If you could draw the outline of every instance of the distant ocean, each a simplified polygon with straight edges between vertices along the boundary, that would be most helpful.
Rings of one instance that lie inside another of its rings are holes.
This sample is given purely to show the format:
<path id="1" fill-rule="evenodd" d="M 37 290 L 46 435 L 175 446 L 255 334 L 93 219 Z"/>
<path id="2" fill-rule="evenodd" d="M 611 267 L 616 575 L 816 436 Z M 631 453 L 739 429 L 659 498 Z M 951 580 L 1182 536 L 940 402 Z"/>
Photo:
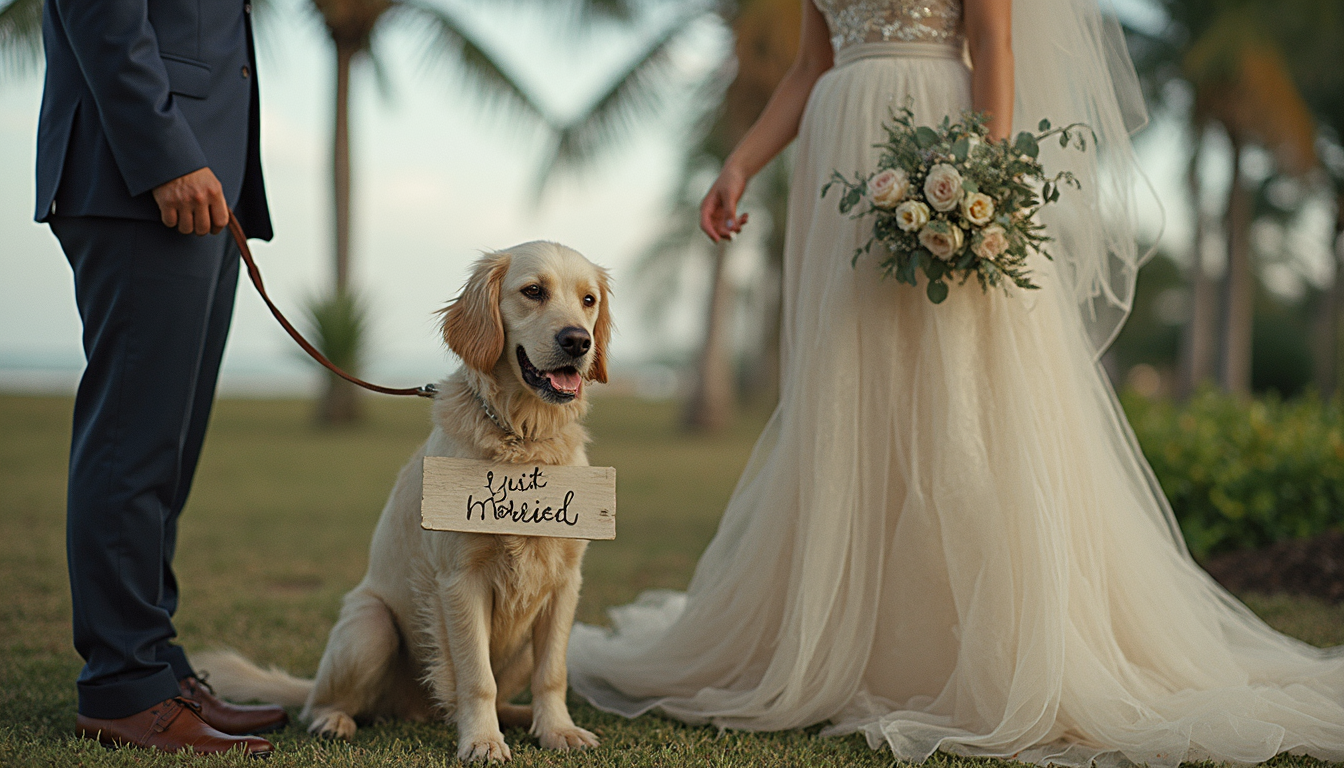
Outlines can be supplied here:
<path id="1" fill-rule="evenodd" d="M 307 398 L 319 393 L 322 384 L 322 371 L 314 364 L 294 356 L 265 357 L 252 355 L 231 355 L 226 352 L 219 383 L 219 396 L 235 398 Z M 0 353 L 0 394 L 73 395 L 84 367 L 83 357 L 52 352 Z M 647 399 L 665 399 L 675 395 L 682 384 L 679 369 L 663 364 L 646 364 L 632 367 L 614 367 L 611 373 L 611 383 L 601 390 L 606 394 L 631 395 Z M 416 386 L 441 379 L 453 370 L 441 360 L 405 359 L 382 361 L 371 365 L 364 375 L 368 380 L 394 387 Z"/>

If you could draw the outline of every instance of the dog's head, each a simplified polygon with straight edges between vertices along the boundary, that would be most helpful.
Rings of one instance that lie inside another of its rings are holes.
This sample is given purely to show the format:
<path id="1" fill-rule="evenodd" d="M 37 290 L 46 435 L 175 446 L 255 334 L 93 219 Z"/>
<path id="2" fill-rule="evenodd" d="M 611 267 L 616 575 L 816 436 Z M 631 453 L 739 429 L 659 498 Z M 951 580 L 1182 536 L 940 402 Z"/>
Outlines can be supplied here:
<path id="1" fill-rule="evenodd" d="M 444 310 L 443 331 L 446 344 L 473 370 L 500 378 L 504 364 L 523 388 L 549 404 L 566 404 L 581 396 L 583 381 L 607 382 L 607 348 L 612 328 L 609 305 L 609 274 L 573 250 L 554 243 L 537 241 L 490 254 L 479 259 L 460 295 Z"/>

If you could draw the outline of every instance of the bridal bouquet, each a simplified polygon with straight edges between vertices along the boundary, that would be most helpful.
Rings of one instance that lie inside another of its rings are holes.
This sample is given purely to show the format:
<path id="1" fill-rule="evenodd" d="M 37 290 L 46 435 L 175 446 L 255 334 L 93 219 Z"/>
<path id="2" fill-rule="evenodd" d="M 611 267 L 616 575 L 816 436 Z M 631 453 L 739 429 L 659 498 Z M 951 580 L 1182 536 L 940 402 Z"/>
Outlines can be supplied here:
<path id="1" fill-rule="evenodd" d="M 920 269 L 928 279 L 927 296 L 935 305 L 948 296 L 948 280 L 959 276 L 961 285 L 975 275 L 983 290 L 1009 282 L 1024 289 L 1036 289 L 1025 263 L 1031 249 L 1050 257 L 1042 246 L 1050 239 L 1034 216 L 1042 207 L 1059 199 L 1061 183 L 1079 187 L 1073 175 L 1064 171 L 1050 177 L 1037 159 L 1041 142 L 1057 135 L 1061 146 L 1085 150 L 1087 126 L 1077 123 L 1053 129 L 1048 120 L 1040 120 L 1037 133 L 1020 132 L 1012 142 L 989 140 L 983 114 L 968 112 L 955 124 L 946 117 L 938 127 L 914 126 L 912 110 L 905 106 L 883 125 L 888 140 L 875 146 L 882 150 L 877 171 L 865 177 L 856 173 L 853 182 L 837 171 L 821 191 L 823 198 L 833 185 L 843 187 L 838 210 L 855 218 L 874 216 L 871 238 L 854 252 L 854 263 L 878 241 L 889 253 L 878 265 L 884 275 L 915 286 Z"/>

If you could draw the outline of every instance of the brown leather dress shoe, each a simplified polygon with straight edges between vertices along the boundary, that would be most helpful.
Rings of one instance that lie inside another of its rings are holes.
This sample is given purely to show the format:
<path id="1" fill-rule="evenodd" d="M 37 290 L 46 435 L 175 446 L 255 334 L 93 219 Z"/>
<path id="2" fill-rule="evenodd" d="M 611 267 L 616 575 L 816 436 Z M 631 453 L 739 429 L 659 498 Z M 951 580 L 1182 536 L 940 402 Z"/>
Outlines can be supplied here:
<path id="1" fill-rule="evenodd" d="M 277 730 L 286 726 L 289 719 L 284 709 L 273 705 L 235 705 L 217 698 L 206 680 L 188 677 L 178 681 L 183 697 L 200 705 L 200 713 L 203 720 L 216 729 L 227 734 L 240 735 L 263 733 Z"/>
<path id="2" fill-rule="evenodd" d="M 193 752 L 203 754 L 217 754 L 239 749 L 254 757 L 269 757 L 273 747 L 267 740 L 256 737 L 228 735 L 210 726 L 201 718 L 198 704 L 175 696 L 134 715 L 117 719 L 99 719 L 77 715 L 76 734 L 83 738 L 95 739 L 105 746 L 131 746 L 154 749 L 166 752 Z"/>

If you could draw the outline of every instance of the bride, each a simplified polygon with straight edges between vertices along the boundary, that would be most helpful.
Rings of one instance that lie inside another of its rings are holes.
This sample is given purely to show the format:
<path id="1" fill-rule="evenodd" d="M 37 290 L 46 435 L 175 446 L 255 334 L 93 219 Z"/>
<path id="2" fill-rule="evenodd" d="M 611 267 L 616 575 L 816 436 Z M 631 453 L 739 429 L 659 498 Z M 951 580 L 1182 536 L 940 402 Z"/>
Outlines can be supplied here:
<path id="1" fill-rule="evenodd" d="M 735 210 L 747 180 L 797 135 L 796 161 L 786 226 L 782 394 L 686 593 L 654 592 L 612 612 L 613 631 L 576 625 L 569 652 L 572 685 L 597 707 L 632 717 L 653 709 L 684 721 L 745 730 L 778 730 L 829 722 L 828 735 L 861 731 L 875 748 L 885 744 L 900 760 L 923 760 L 936 750 L 1041 763 L 1174 766 L 1184 760 L 1259 762 L 1285 751 L 1344 761 L 1344 653 L 1310 647 L 1271 630 L 1195 565 L 1096 360 L 1127 313 L 1138 263 L 1130 223 L 1133 158 L 1126 133 L 1146 120 L 1117 26 L 1086 0 L 946 0 L 805 0 L 801 53 L 761 117 L 734 152 L 702 205 L 702 226 L 714 240 L 732 237 L 747 220 Z M 1080 120 L 1096 130 L 1100 142 L 1086 152 L 1042 154 L 1047 169 L 1072 169 L 1084 184 L 1044 216 L 1055 260 L 1031 265 L 1042 290 L 1005 295 L 967 282 L 936 306 L 918 289 L 878 277 L 874 254 L 850 261 L 872 224 L 843 217 L 819 189 L 832 172 L 873 171 L 887 109 L 909 103 L 919 125 L 971 108 L 988 113 L 997 138 L 1047 117 L 1057 125 Z"/>

